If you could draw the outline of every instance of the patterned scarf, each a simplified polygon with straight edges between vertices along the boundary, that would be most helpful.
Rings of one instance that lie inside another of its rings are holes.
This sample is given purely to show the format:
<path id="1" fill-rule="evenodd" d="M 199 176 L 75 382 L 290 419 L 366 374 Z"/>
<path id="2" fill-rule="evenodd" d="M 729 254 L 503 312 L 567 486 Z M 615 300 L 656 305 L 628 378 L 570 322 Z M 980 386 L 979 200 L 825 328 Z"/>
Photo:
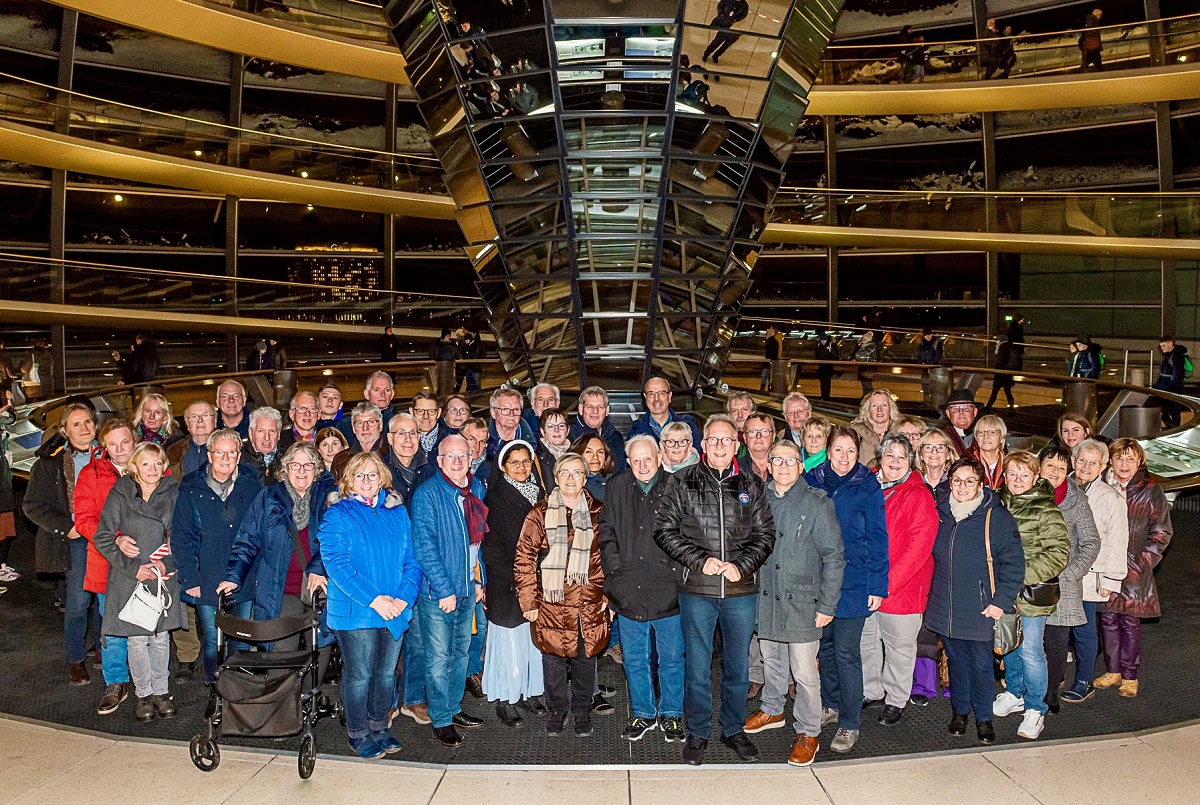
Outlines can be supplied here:
<path id="1" fill-rule="evenodd" d="M 165 444 L 166 440 L 166 436 L 159 431 L 147 428 L 144 423 L 138 423 L 138 430 L 141 441 L 146 442 L 155 443 L 161 445 Z"/>
<path id="2" fill-rule="evenodd" d="M 310 495 L 306 492 L 300 494 L 285 477 L 283 484 L 293 504 L 292 515 L 292 522 L 298 532 L 308 526 L 310 517 Z"/>
<path id="3" fill-rule="evenodd" d="M 463 510 L 466 521 L 470 545 L 477 546 L 481 544 L 488 531 L 487 519 L 488 515 L 488 507 L 471 490 L 473 476 L 468 474 L 465 487 L 460 487 L 439 468 L 439 473 L 444 481 L 457 490 L 462 499 Z"/>
<path id="4" fill-rule="evenodd" d="M 560 447 L 554 445 L 544 438 L 540 443 L 556 461 L 568 452 L 570 447 L 570 441 Z"/>
<path id="5" fill-rule="evenodd" d="M 520 493 L 531 505 L 535 505 L 539 502 L 541 494 L 540 486 L 533 480 L 533 476 L 523 482 L 518 482 L 506 473 L 503 475 L 504 479 Z"/>
<path id="6" fill-rule="evenodd" d="M 883 481 L 881 474 L 879 477 L 880 483 L 882 490 L 886 492 L 892 488 L 897 486 L 907 481 L 912 472 L 911 468 L 903 477 L 893 481 Z"/>
<path id="7" fill-rule="evenodd" d="M 563 602 L 565 584 L 586 585 L 588 581 L 591 548 L 594 536 L 587 496 L 582 495 L 574 511 L 568 511 L 560 489 L 555 489 L 548 498 L 545 519 L 545 528 L 549 551 L 541 567 L 541 580 L 544 599 L 549 603 Z M 572 527 L 574 532 L 572 537 L 570 533 Z"/>
<path id="8" fill-rule="evenodd" d="M 420 446 L 427 454 L 432 451 L 437 439 L 440 428 L 436 426 L 429 431 L 419 435 L 419 440 Z"/>

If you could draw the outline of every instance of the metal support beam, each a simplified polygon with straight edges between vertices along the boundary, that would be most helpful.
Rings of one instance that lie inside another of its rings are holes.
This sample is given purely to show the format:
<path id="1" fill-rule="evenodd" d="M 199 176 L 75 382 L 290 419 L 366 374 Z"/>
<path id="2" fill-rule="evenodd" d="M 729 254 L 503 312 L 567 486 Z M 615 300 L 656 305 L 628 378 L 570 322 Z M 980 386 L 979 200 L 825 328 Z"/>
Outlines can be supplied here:
<path id="1" fill-rule="evenodd" d="M 1000 333 L 999 296 L 999 253 L 989 250 L 986 254 L 985 298 L 986 304 L 985 333 L 990 338 L 997 337 Z M 995 112 L 983 112 L 982 117 L 983 168 L 985 189 L 990 192 L 998 191 L 998 175 L 995 130 Z M 995 197 L 989 197 L 986 206 L 986 225 L 989 232 L 996 232 L 998 211 Z M 989 362 L 994 354 L 989 350 Z M 976 6 L 981 5 L 981 0 L 976 0 Z"/>
<path id="2" fill-rule="evenodd" d="M 226 195 L 225 204 L 225 272 L 227 277 L 235 278 L 239 275 L 238 251 L 239 198 L 234 195 Z M 242 111 L 244 95 L 244 56 L 232 54 L 230 70 L 230 90 L 228 112 L 228 119 L 231 126 L 240 127 L 242 120 Z M 226 362 L 228 371 L 237 371 L 241 366 L 239 337 L 236 332 L 226 332 Z M 234 318 L 238 317 L 238 284 L 231 281 L 225 305 L 226 314 Z M 227 165 L 240 166 L 240 135 L 230 138 L 227 153 Z"/>
<path id="3" fill-rule="evenodd" d="M 390 212 L 382 215 L 382 243 L 383 251 L 382 288 L 387 291 L 393 291 L 396 286 L 395 236 L 396 216 Z M 389 152 L 396 152 L 396 140 L 398 89 L 395 83 L 387 84 L 385 119 L 385 149 Z M 393 321 L 395 313 L 395 298 L 388 294 L 388 309 L 384 317 L 384 326 L 390 325 Z M 388 187 L 394 190 L 395 173 L 389 171 Z"/>
<path id="4" fill-rule="evenodd" d="M 839 310 L 839 247 L 829 246 L 826 250 L 827 288 L 828 299 L 827 308 L 827 322 L 838 322 Z M 824 148 L 826 187 L 833 188 L 837 187 L 837 163 L 835 123 L 836 117 L 826 115 L 823 119 L 825 150 Z M 836 222 L 836 218 L 830 210 L 831 222 Z"/>
<path id="5" fill-rule="evenodd" d="M 67 170 L 57 169 L 51 172 L 50 221 L 50 230 L 48 234 L 49 256 L 57 261 L 65 259 L 66 188 Z M 77 12 L 64 10 L 60 31 L 58 68 L 55 86 L 65 90 L 72 90 L 75 59 L 75 49 L 79 16 Z M 65 325 L 51 325 L 50 348 L 54 361 L 53 388 L 60 392 L 66 389 L 66 374 Z M 51 304 L 64 304 L 66 296 L 65 281 L 65 268 L 61 262 L 55 262 L 51 272 Z M 70 121 L 64 112 L 55 119 L 55 132 L 67 134 Z"/>
<path id="6" fill-rule="evenodd" d="M 1175 188 L 1173 144 L 1169 102 L 1160 102 L 1155 105 L 1155 113 L 1159 190 L 1163 192 L 1172 192 Z M 1170 260 L 1160 262 L 1161 302 L 1160 333 L 1174 333 L 1176 329 L 1177 292 L 1175 275 L 1176 263 Z M 1176 205 L 1168 205 L 1162 212 L 1163 237 L 1177 236 Z"/>

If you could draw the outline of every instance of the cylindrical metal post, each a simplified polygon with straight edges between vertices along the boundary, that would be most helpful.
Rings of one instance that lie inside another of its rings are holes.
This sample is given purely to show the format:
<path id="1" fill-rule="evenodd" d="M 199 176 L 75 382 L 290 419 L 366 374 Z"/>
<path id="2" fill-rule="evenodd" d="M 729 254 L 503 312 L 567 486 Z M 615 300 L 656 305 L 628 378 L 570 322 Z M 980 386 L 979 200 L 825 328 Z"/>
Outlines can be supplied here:
<path id="1" fill-rule="evenodd" d="M 1097 413 L 1097 394 L 1095 382 L 1088 380 L 1068 380 L 1064 385 L 1062 400 L 1067 412 L 1084 416 L 1094 425 Z"/>
<path id="2" fill-rule="evenodd" d="M 1128 384 L 1136 386 L 1145 387 L 1148 385 L 1148 375 L 1146 370 L 1142 368 L 1134 368 L 1129 370 L 1129 375 Z"/>
<path id="3" fill-rule="evenodd" d="M 285 408 L 290 406 L 290 402 L 297 389 L 297 382 L 294 370 L 274 370 L 273 375 L 273 386 L 274 406 L 278 408 Z"/>
<path id="4" fill-rule="evenodd" d="M 932 409 L 938 410 L 945 405 L 953 389 L 953 371 L 950 367 L 938 366 L 931 366 L 925 370 L 923 378 L 923 395 L 925 404 Z"/>
<path id="5" fill-rule="evenodd" d="M 790 362 L 786 359 L 776 359 L 771 361 L 770 372 L 770 389 L 773 394 L 784 395 L 790 391 L 789 384 L 789 370 Z"/>
<path id="6" fill-rule="evenodd" d="M 1138 439 L 1156 437 L 1161 431 L 1161 421 L 1162 409 L 1158 406 L 1121 406 L 1119 410 L 1119 435 L 1124 438 L 1133 438 Z"/>

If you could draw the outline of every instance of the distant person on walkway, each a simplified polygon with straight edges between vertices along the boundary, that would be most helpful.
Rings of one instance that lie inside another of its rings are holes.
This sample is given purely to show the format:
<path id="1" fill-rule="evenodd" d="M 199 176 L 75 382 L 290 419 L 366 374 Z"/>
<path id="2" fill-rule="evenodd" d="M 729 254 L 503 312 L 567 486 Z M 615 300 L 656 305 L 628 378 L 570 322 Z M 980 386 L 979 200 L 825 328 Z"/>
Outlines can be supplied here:
<path id="1" fill-rule="evenodd" d="M 764 347 L 764 357 L 767 363 L 762 372 L 760 383 L 760 391 L 765 392 L 770 389 L 770 381 L 774 362 L 782 357 L 783 338 L 774 324 L 769 324 L 766 329 Z"/>
<path id="2" fill-rule="evenodd" d="M 267 337 L 268 347 L 268 354 L 272 368 L 276 370 L 284 370 L 288 368 L 288 358 L 286 348 L 278 338 L 277 336 L 272 335 Z"/>
<path id="3" fill-rule="evenodd" d="M 486 357 L 486 351 L 476 325 L 470 324 L 463 327 L 464 334 L 459 341 L 459 353 L 464 362 L 456 371 L 455 391 L 460 391 L 461 380 L 465 378 L 465 391 L 469 393 L 481 390 L 483 368 L 477 361 Z"/>
<path id="4" fill-rule="evenodd" d="M 1013 33 L 1012 25 L 1007 25 L 1003 28 L 1002 37 L 998 45 L 999 49 L 999 58 L 1001 71 L 998 78 L 1007 79 L 1010 77 L 1011 72 L 1017 61 L 1017 57 L 1015 49 L 1015 39 Z"/>
<path id="5" fill-rule="evenodd" d="M 1099 379 L 1103 363 L 1100 345 L 1092 342 L 1088 336 L 1084 335 L 1077 338 L 1069 345 L 1072 353 L 1069 376 L 1077 378 Z"/>
<path id="6" fill-rule="evenodd" d="M 381 362 L 393 362 L 397 360 L 399 347 L 399 341 L 393 333 L 393 328 L 389 326 L 384 329 L 384 334 L 380 336 L 377 342 L 380 353 L 380 358 Z"/>
<path id="7" fill-rule="evenodd" d="M 269 346 L 266 340 L 258 340 L 248 355 L 244 367 L 245 371 L 255 371 L 270 370 L 274 368 L 273 360 L 269 350 Z"/>
<path id="8" fill-rule="evenodd" d="M 835 361 L 839 359 L 838 346 L 824 329 L 816 330 L 815 359 L 819 361 Z M 831 387 L 832 379 L 835 373 L 835 367 L 827 364 L 820 364 L 817 370 L 817 374 L 820 386 L 820 399 L 828 401 L 831 397 Z"/>
<path id="9" fill-rule="evenodd" d="M 153 381 L 156 377 L 158 365 L 158 358 L 155 344 L 148 337 L 145 333 L 138 333 L 135 337 L 130 349 L 127 353 L 112 352 L 112 357 L 117 366 L 121 376 L 120 384 L 127 385 Z"/>
<path id="10" fill-rule="evenodd" d="M 921 335 L 921 339 L 917 351 L 917 363 L 924 365 L 940 365 L 943 359 L 944 351 L 944 340 L 932 332 L 931 328 L 924 328 Z"/>
<path id="11" fill-rule="evenodd" d="M 745 19 L 749 13 L 749 3 L 745 0 L 720 0 L 717 13 L 710 25 L 724 30 L 718 31 L 704 51 L 701 61 L 708 61 L 710 57 L 714 64 L 719 64 L 719 57 L 740 38 L 741 35 L 729 32 L 733 25 Z"/>
<path id="12" fill-rule="evenodd" d="M 1177 394 L 1182 394 L 1187 372 L 1187 348 L 1176 343 L 1173 336 L 1165 334 L 1160 340 L 1160 348 L 1162 355 L 1159 377 L 1154 382 L 1153 388 Z M 1178 427 L 1181 421 L 1181 409 L 1178 405 L 1165 401 L 1161 401 L 1163 423 L 1167 428 Z"/>
<path id="13" fill-rule="evenodd" d="M 439 398 L 443 398 L 455 391 L 455 365 L 460 356 L 458 344 L 454 340 L 451 328 L 443 328 L 440 337 L 431 347 L 431 358 L 435 363 L 435 392 Z"/>
<path id="14" fill-rule="evenodd" d="M 1007 336 L 1001 336 L 996 348 L 995 369 L 1002 371 L 993 375 L 992 389 L 984 410 L 991 410 L 1002 389 L 1008 402 L 1008 408 L 1014 408 L 1015 402 L 1012 391 L 1015 381 L 1013 375 L 1002 373 L 1006 371 L 1015 371 L 1020 369 L 1020 359 Z"/>
<path id="15" fill-rule="evenodd" d="M 1096 8 L 1085 18 L 1083 28 L 1079 37 L 1079 48 L 1081 52 L 1081 63 L 1080 72 L 1086 72 L 1090 66 L 1094 66 L 1097 71 L 1103 71 L 1102 55 L 1101 20 L 1103 13 L 1102 9 Z"/>
<path id="16" fill-rule="evenodd" d="M 913 41 L 901 54 L 901 61 L 903 73 L 902 82 L 923 84 L 925 77 L 927 50 L 924 35 L 918 34 L 913 37 Z"/>
<path id="17" fill-rule="evenodd" d="M 853 360 L 862 363 L 872 363 L 880 361 L 881 344 L 876 340 L 874 331 L 868 330 L 863 333 L 860 343 L 853 353 Z M 869 395 L 873 390 L 873 379 L 876 371 L 872 368 L 859 368 L 858 377 L 862 387 L 862 395 Z"/>
<path id="18" fill-rule="evenodd" d="M 1002 44 L 1000 40 L 1002 36 L 996 20 L 991 18 L 987 20 L 987 27 L 978 41 L 978 53 L 981 66 L 981 79 L 990 80 L 995 72 L 1002 70 L 1001 58 Z"/>

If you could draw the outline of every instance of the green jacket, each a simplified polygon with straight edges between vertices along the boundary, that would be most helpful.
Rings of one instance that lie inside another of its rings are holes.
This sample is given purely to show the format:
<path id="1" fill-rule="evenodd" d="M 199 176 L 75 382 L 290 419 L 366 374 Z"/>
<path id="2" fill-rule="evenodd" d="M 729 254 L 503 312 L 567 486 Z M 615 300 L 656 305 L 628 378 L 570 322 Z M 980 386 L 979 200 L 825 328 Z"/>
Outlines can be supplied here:
<path id="1" fill-rule="evenodd" d="M 1025 573 L 1024 584 L 1032 584 L 1056 578 L 1067 566 L 1070 554 L 1070 543 L 1065 521 L 1054 500 L 1054 491 L 1048 481 L 1040 478 L 1031 489 L 1020 495 L 1012 495 L 1006 487 L 1000 493 L 1002 502 L 1016 520 L 1025 556 Z M 1056 607 L 1034 607 L 1017 597 L 1017 611 L 1023 616 L 1034 617 L 1051 615 Z"/>

